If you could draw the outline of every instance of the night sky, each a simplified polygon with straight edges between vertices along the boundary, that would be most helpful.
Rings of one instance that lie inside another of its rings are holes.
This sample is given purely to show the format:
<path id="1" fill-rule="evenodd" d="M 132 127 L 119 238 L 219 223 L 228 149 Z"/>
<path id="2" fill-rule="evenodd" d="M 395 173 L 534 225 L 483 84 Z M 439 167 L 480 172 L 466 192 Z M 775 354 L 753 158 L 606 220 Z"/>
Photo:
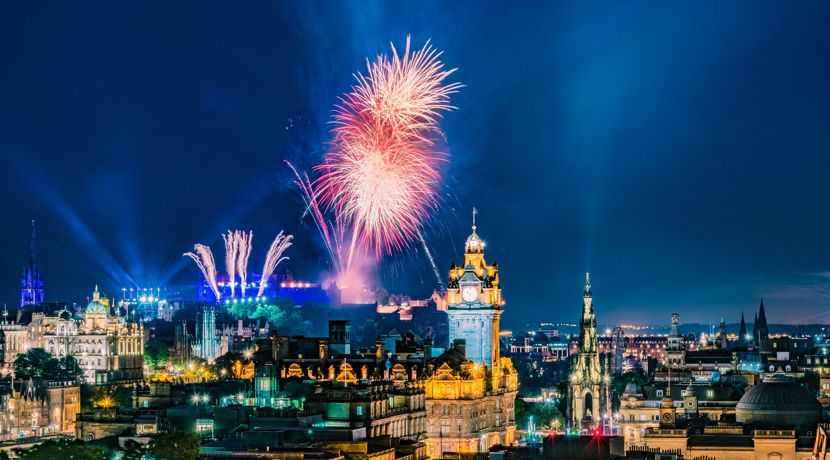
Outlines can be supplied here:
<path id="1" fill-rule="evenodd" d="M 324 153 L 331 107 L 365 66 L 365 58 L 387 50 L 391 40 L 401 47 L 408 33 L 418 45 L 431 38 L 465 87 L 452 101 L 459 108 L 443 120 L 451 158 L 445 174 L 443 205 L 427 228 L 427 238 L 442 271 L 461 256 L 473 205 L 479 209 L 479 234 L 488 241 L 487 259 L 499 261 L 506 302 L 505 322 L 578 319 L 584 271 L 591 271 L 599 323 L 666 323 L 674 310 L 686 321 L 738 321 L 741 310 L 751 318 L 762 296 L 770 322 L 798 323 L 830 321 L 830 207 L 828 201 L 830 127 L 830 4 L 823 2 L 536 2 L 428 2 L 104 2 L 14 2 L 0 6 L 0 250 L 0 302 L 18 304 L 20 271 L 27 259 L 30 218 L 38 220 L 47 300 L 81 300 L 98 283 L 112 295 L 133 284 L 182 286 L 197 279 L 196 267 L 180 256 L 196 242 L 208 243 L 221 253 L 220 231 L 245 227 L 255 231 L 252 266 L 260 266 L 269 242 L 281 228 L 297 236 L 288 267 L 301 278 L 316 279 L 328 263 L 312 223 L 301 219 L 302 206 L 282 160 L 288 159 L 309 170 Z M 415 248 L 382 261 L 383 281 L 390 291 L 427 295 L 435 283 L 424 255 Z"/>

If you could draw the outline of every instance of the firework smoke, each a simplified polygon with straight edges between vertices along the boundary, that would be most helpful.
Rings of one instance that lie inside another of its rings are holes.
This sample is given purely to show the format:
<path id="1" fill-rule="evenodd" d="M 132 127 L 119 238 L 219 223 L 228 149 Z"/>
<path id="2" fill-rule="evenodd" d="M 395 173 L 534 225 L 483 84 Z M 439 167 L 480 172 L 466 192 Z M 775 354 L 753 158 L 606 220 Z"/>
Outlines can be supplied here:
<path id="1" fill-rule="evenodd" d="M 226 269 L 229 279 L 231 293 L 231 297 L 235 297 L 235 277 L 238 252 L 238 247 L 236 243 L 235 233 L 239 232 L 231 232 L 229 229 L 227 235 L 222 234 L 225 246 L 225 261 Z"/>
<path id="2" fill-rule="evenodd" d="M 194 249 L 195 253 L 191 252 L 184 253 L 183 255 L 191 258 L 196 263 L 214 294 L 217 301 L 219 300 L 221 295 L 217 285 L 217 273 L 214 258 L 210 247 L 200 244 L 195 244 Z"/>
<path id="3" fill-rule="evenodd" d="M 252 245 L 252 231 L 248 231 L 247 235 L 244 231 L 236 231 L 234 234 L 234 238 L 237 249 L 236 270 L 240 278 L 241 294 L 244 297 L 246 293 L 247 275 L 247 266 L 251 251 Z"/>
<path id="4" fill-rule="evenodd" d="M 278 264 L 289 258 L 281 255 L 292 245 L 293 235 L 286 235 L 281 231 L 272 243 L 267 254 L 263 268 L 259 284 L 259 288 L 257 296 L 263 295 L 268 279 L 272 275 Z"/>

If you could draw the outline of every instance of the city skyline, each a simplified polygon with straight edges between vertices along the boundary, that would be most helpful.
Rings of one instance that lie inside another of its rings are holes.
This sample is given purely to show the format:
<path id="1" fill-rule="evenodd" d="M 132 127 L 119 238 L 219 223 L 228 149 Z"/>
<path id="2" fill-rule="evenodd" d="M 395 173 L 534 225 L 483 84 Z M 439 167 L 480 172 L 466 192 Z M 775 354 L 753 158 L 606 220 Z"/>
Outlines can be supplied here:
<path id="1" fill-rule="evenodd" d="M 0 75 L 0 160 L 9 177 L 2 182 L 4 226 L 1 230 L 0 302 L 14 305 L 20 294 L 19 277 L 27 259 L 31 219 L 38 221 L 39 261 L 47 300 L 78 300 L 99 283 L 113 294 L 128 285 L 181 285 L 200 276 L 180 255 L 198 241 L 220 248 L 220 233 L 230 228 L 251 228 L 260 245 L 284 228 L 296 238 L 287 269 L 313 279 L 328 263 L 312 222 L 300 220 L 302 204 L 282 160 L 310 168 L 323 153 L 329 112 L 366 58 L 403 43 L 408 33 L 418 46 L 430 38 L 465 87 L 452 102 L 459 108 L 442 122 L 451 156 L 442 188 L 445 199 L 426 232 L 442 277 L 457 258 L 470 227 L 470 209 L 477 207 L 479 232 L 488 245 L 488 257 L 504 268 L 505 305 L 512 323 L 578 318 L 583 272 L 591 271 L 599 323 L 614 324 L 653 312 L 680 313 L 684 322 L 737 322 L 742 310 L 749 319 L 763 296 L 771 323 L 821 323 L 830 302 L 830 221 L 821 184 L 830 172 L 826 76 L 829 67 L 820 57 L 830 45 L 821 21 L 826 5 L 769 5 L 763 12 L 740 3 L 721 5 L 725 14 L 714 16 L 688 5 L 660 5 L 648 15 L 642 5 L 621 5 L 599 11 L 583 5 L 545 6 L 545 14 L 459 4 L 411 3 L 360 11 L 312 4 L 259 6 L 222 15 L 177 5 L 164 20 L 147 10 L 103 5 L 57 8 L 34 21 L 37 6 L 19 5 L 3 21 L 0 44 L 12 71 Z M 436 284 L 425 256 L 417 245 L 382 262 L 383 282 L 391 290 L 426 297 Z M 449 27 L 461 11 L 475 18 L 462 27 Z"/>

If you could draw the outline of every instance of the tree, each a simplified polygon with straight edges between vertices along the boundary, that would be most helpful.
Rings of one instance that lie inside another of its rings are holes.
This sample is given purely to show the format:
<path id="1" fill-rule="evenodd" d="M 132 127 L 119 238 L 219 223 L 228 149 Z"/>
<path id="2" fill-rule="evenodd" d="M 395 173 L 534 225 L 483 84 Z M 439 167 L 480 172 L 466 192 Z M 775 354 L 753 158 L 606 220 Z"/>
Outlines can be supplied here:
<path id="1" fill-rule="evenodd" d="M 141 460 L 145 459 L 149 451 L 149 446 L 146 444 L 139 443 L 133 440 L 128 440 L 124 443 L 124 447 L 121 449 L 122 453 L 122 460 Z"/>
<path id="2" fill-rule="evenodd" d="M 76 359 L 72 356 L 65 356 L 63 357 L 50 359 L 47 363 L 42 376 L 47 379 L 60 380 L 74 379 L 82 375 L 83 371 Z"/>
<path id="3" fill-rule="evenodd" d="M 52 355 L 47 352 L 42 348 L 32 348 L 25 353 L 17 355 L 14 365 L 15 373 L 18 378 L 42 378 L 48 362 L 52 359 Z"/>
<path id="4" fill-rule="evenodd" d="M 159 460 L 196 460 L 200 452 L 200 443 L 197 437 L 193 434 L 180 432 L 181 433 L 165 434 L 156 437 L 149 450 L 155 458 Z"/>
<path id="5" fill-rule="evenodd" d="M 75 358 L 71 356 L 67 356 L 56 358 L 41 348 L 34 348 L 29 350 L 24 354 L 20 354 L 15 360 L 14 368 L 18 378 L 42 378 L 54 380 L 60 380 L 73 379 L 83 374 L 83 372 Z"/>
<path id="6" fill-rule="evenodd" d="M 169 348 L 165 343 L 157 340 L 150 340 L 145 344 L 144 353 L 144 360 L 151 369 L 162 367 L 165 367 L 170 358 Z"/>
<path id="7" fill-rule="evenodd" d="M 529 403 L 517 397 L 514 407 L 517 425 L 520 427 L 526 427 L 531 416 L 532 416 L 537 427 L 542 428 L 548 428 L 556 426 L 558 420 L 558 426 L 562 426 L 562 415 L 554 402 Z"/>
<path id="8" fill-rule="evenodd" d="M 121 385 L 109 385 L 103 386 L 93 387 L 92 393 L 88 396 L 93 408 L 108 409 L 126 409 L 132 407 L 132 389 Z"/>
<path id="9" fill-rule="evenodd" d="M 84 442 L 77 440 L 48 440 L 41 444 L 25 449 L 20 448 L 15 449 L 15 453 L 21 460 L 46 460 L 61 459 L 84 460 L 105 460 L 110 457 L 110 453 L 103 447 L 85 445 Z"/>
<path id="10" fill-rule="evenodd" d="M 214 373 L 223 377 L 232 375 L 232 367 L 235 362 L 243 360 L 243 356 L 241 353 L 233 352 L 230 352 L 218 357 L 214 360 L 213 367 Z"/>

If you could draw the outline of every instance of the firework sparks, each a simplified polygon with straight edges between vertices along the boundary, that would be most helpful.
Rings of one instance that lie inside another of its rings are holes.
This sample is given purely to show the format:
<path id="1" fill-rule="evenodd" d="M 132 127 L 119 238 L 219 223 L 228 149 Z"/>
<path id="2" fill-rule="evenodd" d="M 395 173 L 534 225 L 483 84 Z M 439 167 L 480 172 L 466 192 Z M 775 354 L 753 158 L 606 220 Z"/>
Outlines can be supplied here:
<path id="1" fill-rule="evenodd" d="M 217 273 L 214 258 L 210 247 L 200 244 L 194 244 L 194 252 L 189 252 L 183 254 L 183 255 L 191 258 L 197 265 L 201 271 L 205 279 L 218 301 L 221 295 L 217 285 Z"/>
<path id="2" fill-rule="evenodd" d="M 342 224 L 342 220 L 340 225 L 335 225 L 326 219 L 320 207 L 315 190 L 306 173 L 300 174 L 289 161 L 284 161 L 297 179 L 293 182 L 299 189 L 303 200 L 306 207 L 303 216 L 304 218 L 307 213 L 311 216 L 321 235 L 334 267 L 339 276 L 346 272 L 347 267 L 342 262 L 342 243 L 345 230 Z"/>
<path id="3" fill-rule="evenodd" d="M 417 235 L 421 242 L 423 246 L 424 250 L 432 269 L 437 281 L 439 287 L 442 291 L 444 288 L 444 284 L 433 257 L 420 230 L 417 230 Z"/>
<path id="4" fill-rule="evenodd" d="M 412 52 L 408 36 L 404 53 L 399 55 L 393 44 L 391 58 L 381 54 L 374 62 L 367 61 L 367 75 L 356 74 L 357 82 L 350 92 L 342 97 L 335 109 L 333 139 L 324 162 L 316 167 L 321 176 L 312 183 L 305 172 L 301 174 L 288 162 L 306 206 L 305 214 L 311 215 L 324 241 L 335 269 L 341 277 L 349 271 L 358 248 L 366 248 L 378 255 L 406 247 L 416 238 L 420 240 L 434 269 L 434 262 L 419 229 L 438 202 L 442 165 L 447 155 L 435 148 L 434 141 L 440 134 L 439 123 L 442 113 L 453 109 L 449 102 L 450 95 L 458 91 L 463 85 L 443 82 L 456 69 L 445 69 L 440 59 L 441 54 L 428 42 L 419 50 Z M 334 219 L 326 219 L 323 209 L 333 211 Z"/>
<path id="5" fill-rule="evenodd" d="M 226 269 L 229 279 L 231 297 L 235 297 L 235 277 L 238 252 L 238 248 L 235 237 L 235 232 L 228 231 L 227 235 L 223 234 L 222 236 L 225 246 L 225 261 Z"/>
<path id="6" fill-rule="evenodd" d="M 444 80 L 456 69 L 446 70 L 439 59 L 441 54 L 427 42 L 422 49 L 412 52 L 408 37 L 405 50 L 401 56 L 392 45 L 392 58 L 380 55 L 375 62 L 367 62 L 367 75 L 357 74 L 357 83 L 335 109 L 332 146 L 323 163 L 315 168 L 322 174 L 313 184 L 312 196 L 318 197 L 321 203 L 334 210 L 338 220 L 349 224 L 351 231 L 351 239 L 346 266 L 350 262 L 356 246 L 367 247 L 378 255 L 408 246 L 410 241 L 416 238 L 421 223 L 429 217 L 429 210 L 438 203 L 441 164 L 446 160 L 446 154 L 435 149 L 432 141 L 439 132 L 438 122 L 442 113 L 453 108 L 449 103 L 449 96 L 459 90 L 460 83 L 444 84 Z"/>
<path id="7" fill-rule="evenodd" d="M 259 284 L 259 288 L 257 296 L 262 296 L 266 287 L 267 281 L 278 265 L 280 263 L 288 258 L 281 255 L 292 245 L 293 235 L 286 235 L 281 231 L 272 243 L 267 254 L 263 268 Z"/>
<path id="8" fill-rule="evenodd" d="M 239 276 L 240 282 L 240 288 L 241 294 L 244 298 L 246 292 L 247 276 L 247 266 L 251 251 L 252 245 L 252 230 L 247 233 L 237 230 L 234 234 L 234 238 L 237 249 L 236 270 Z"/>

